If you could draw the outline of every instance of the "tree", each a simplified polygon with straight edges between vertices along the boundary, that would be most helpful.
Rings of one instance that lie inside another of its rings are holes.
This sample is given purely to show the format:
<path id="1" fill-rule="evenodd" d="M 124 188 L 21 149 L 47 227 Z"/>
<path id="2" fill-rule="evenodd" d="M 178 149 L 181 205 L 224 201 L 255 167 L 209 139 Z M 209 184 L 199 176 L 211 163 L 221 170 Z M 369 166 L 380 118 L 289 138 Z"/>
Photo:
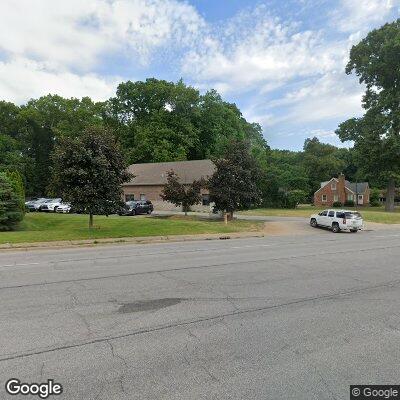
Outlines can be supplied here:
<path id="1" fill-rule="evenodd" d="M 4 173 L 0 173 L 0 231 L 6 231 L 14 229 L 23 218 L 24 214 L 21 208 L 21 198 L 18 194 L 9 178 Z"/>
<path id="2" fill-rule="evenodd" d="M 122 184 L 134 177 L 126 171 L 127 166 L 116 141 L 112 134 L 102 127 L 90 127 L 81 135 L 70 138 L 61 138 L 55 147 L 53 157 L 53 189 L 62 196 L 63 200 L 70 202 L 77 211 L 89 213 L 89 228 L 93 228 L 93 214 L 99 214 L 108 215 L 115 212 L 122 204 Z"/>
<path id="3" fill-rule="evenodd" d="M 387 198 L 385 206 L 386 211 L 394 211 L 395 186 L 400 180 L 400 43 L 400 18 L 394 22 L 386 24 L 379 29 L 373 30 L 359 43 L 351 48 L 350 59 L 346 67 L 346 74 L 355 73 L 359 78 L 359 82 L 367 87 L 363 98 L 362 105 L 366 112 L 361 118 L 352 118 L 340 124 L 336 132 L 342 141 L 354 141 L 354 148 L 356 160 L 362 172 L 369 177 L 374 177 L 387 185 Z"/>
<path id="4" fill-rule="evenodd" d="M 25 190 L 23 180 L 21 174 L 17 171 L 6 171 L 4 174 L 8 179 L 19 199 L 20 208 L 23 213 L 25 213 Z"/>
<path id="5" fill-rule="evenodd" d="M 167 182 L 163 189 L 161 196 L 164 201 L 168 201 L 172 203 L 177 207 L 181 206 L 186 216 L 191 206 L 197 204 L 201 202 L 201 188 L 205 186 L 204 180 L 196 180 L 189 184 L 181 184 L 178 175 L 172 170 L 167 172 Z"/>
<path id="6" fill-rule="evenodd" d="M 223 101 L 221 97 L 216 91 L 212 90 L 203 95 L 195 88 L 185 85 L 182 80 L 175 83 L 152 78 L 145 81 L 123 82 L 118 86 L 116 96 L 106 102 L 104 117 L 105 124 L 113 128 L 116 132 L 129 162 L 152 162 L 190 160 L 223 156 L 227 144 L 234 139 L 251 141 L 252 147 L 264 148 L 266 144 L 259 125 L 247 122 L 236 105 Z"/>
<path id="7" fill-rule="evenodd" d="M 81 99 L 72 98 L 67 99 L 57 95 L 47 95 L 30 101 L 20 108 L 19 118 L 21 122 L 20 131 L 18 135 L 21 143 L 21 149 L 26 161 L 25 166 L 26 187 L 27 195 L 46 196 L 50 182 L 52 162 L 51 154 L 55 144 L 61 137 L 72 137 L 81 135 L 85 128 L 89 126 L 102 125 L 102 103 L 94 103 L 88 96 Z"/>
<path id="8" fill-rule="evenodd" d="M 342 172 L 345 166 L 345 162 L 339 157 L 337 151 L 339 150 L 334 146 L 329 144 L 321 143 L 318 138 L 314 137 L 315 138 L 305 140 L 304 144 L 303 165 L 308 176 L 311 189 L 310 196 L 320 187 L 320 182 L 328 180 L 333 176 L 335 176 Z"/>
<path id="9" fill-rule="evenodd" d="M 198 129 L 195 122 L 200 94 L 198 90 L 186 85 L 181 81 L 175 83 L 151 78 L 144 82 L 140 81 L 135 82 L 127 81 L 118 85 L 116 96 L 112 98 L 107 102 L 104 115 L 105 123 L 115 129 L 121 142 L 129 162 L 155 162 L 185 160 L 191 157 L 189 155 L 199 144 Z"/>
<path id="10" fill-rule="evenodd" d="M 210 193 L 210 198 L 215 204 L 215 209 L 224 213 L 224 218 L 226 224 L 227 222 L 227 213 L 233 214 L 233 212 L 239 209 L 246 209 L 259 203 L 261 199 L 259 190 L 257 184 L 260 178 L 260 168 L 250 151 L 250 146 L 249 142 L 241 141 L 232 141 L 227 148 L 226 154 L 224 158 L 214 160 L 216 167 L 215 172 L 209 180 L 208 185 Z"/>
<path id="11" fill-rule="evenodd" d="M 17 170 L 22 172 L 23 170 L 24 159 L 21 153 L 20 149 L 20 145 L 18 141 L 11 136 L 4 134 L 0 133 L 0 170 Z"/>

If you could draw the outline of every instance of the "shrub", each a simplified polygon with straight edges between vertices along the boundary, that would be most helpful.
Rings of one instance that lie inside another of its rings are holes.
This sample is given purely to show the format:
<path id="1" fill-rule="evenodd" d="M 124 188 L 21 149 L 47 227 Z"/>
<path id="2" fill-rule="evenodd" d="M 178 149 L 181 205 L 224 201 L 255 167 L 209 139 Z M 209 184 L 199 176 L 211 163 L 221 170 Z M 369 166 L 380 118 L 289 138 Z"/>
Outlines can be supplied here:
<path id="1" fill-rule="evenodd" d="M 375 207 L 380 206 L 379 198 L 380 196 L 380 190 L 376 188 L 372 188 L 370 194 L 370 206 Z"/>
<path id="2" fill-rule="evenodd" d="M 295 208 L 301 203 L 305 201 L 306 197 L 306 193 L 302 190 L 291 190 L 286 193 L 286 202 L 287 208 Z"/>
<path id="3" fill-rule="evenodd" d="M 25 192 L 23 180 L 21 174 L 17 171 L 6 171 L 5 174 L 10 183 L 19 197 L 20 199 L 20 205 L 21 211 L 25 212 Z"/>
<path id="4" fill-rule="evenodd" d="M 14 229 L 23 218 L 24 214 L 21 208 L 21 197 L 15 189 L 12 183 L 8 177 L 4 173 L 0 173 L 0 231 L 5 231 Z"/>
<path id="5" fill-rule="evenodd" d="M 350 207 L 354 207 L 355 206 L 355 202 L 352 200 L 347 200 L 346 202 L 345 200 L 344 206 Z"/>
<path id="6" fill-rule="evenodd" d="M 332 206 L 332 207 L 337 208 L 339 208 L 343 206 L 343 205 L 342 203 L 338 201 L 339 202 L 334 202 Z"/>

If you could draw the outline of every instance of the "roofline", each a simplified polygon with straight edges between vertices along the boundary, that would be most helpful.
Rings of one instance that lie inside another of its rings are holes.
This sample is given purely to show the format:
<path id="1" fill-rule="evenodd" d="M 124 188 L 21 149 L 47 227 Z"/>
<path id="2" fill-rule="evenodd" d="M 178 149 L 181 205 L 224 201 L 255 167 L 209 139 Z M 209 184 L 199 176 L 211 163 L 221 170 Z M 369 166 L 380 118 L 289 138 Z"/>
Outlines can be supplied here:
<path id="1" fill-rule="evenodd" d="M 316 191 L 315 190 L 314 195 L 322 189 L 326 187 L 332 180 L 336 180 L 334 181 L 338 182 L 338 179 L 333 177 L 334 178 L 330 178 L 332 179 L 328 181 L 325 185 L 321 187 Z"/>

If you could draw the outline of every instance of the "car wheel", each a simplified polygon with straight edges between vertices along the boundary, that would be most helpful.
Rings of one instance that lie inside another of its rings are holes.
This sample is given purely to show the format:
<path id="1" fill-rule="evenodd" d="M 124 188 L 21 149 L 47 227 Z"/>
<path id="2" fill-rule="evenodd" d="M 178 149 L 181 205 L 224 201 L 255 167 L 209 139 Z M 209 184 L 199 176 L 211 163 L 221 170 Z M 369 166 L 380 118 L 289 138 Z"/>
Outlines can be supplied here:
<path id="1" fill-rule="evenodd" d="M 357 229 L 351 229 L 350 232 L 355 233 L 359 232 L 358 231 Z"/>
<path id="2" fill-rule="evenodd" d="M 132 216 L 135 216 L 136 215 L 136 211 L 134 210 L 132 210 L 131 213 Z"/>
<path id="3" fill-rule="evenodd" d="M 315 218 L 312 218 L 310 222 L 310 225 L 315 228 L 318 226 L 317 222 Z"/>
<path id="4" fill-rule="evenodd" d="M 152 212 L 152 210 L 147 210 L 147 214 L 150 215 Z"/>
<path id="5" fill-rule="evenodd" d="M 339 224 L 337 223 L 333 223 L 332 225 L 332 229 L 333 233 L 338 233 L 340 231 Z"/>

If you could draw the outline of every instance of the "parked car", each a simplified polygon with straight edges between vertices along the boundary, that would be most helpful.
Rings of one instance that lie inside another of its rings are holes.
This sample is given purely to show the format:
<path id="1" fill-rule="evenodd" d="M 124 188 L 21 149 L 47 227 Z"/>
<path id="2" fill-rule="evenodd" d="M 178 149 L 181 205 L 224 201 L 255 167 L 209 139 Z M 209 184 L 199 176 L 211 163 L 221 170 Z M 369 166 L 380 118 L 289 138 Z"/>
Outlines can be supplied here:
<path id="1" fill-rule="evenodd" d="M 57 207 L 56 212 L 59 213 L 70 213 L 71 211 L 71 204 L 69 203 L 62 203 L 61 205 Z"/>
<path id="2" fill-rule="evenodd" d="M 150 201 L 129 201 L 127 202 L 126 202 L 124 207 L 117 213 L 120 215 L 131 215 L 146 214 L 150 214 L 154 210 L 153 205 Z"/>
<path id="3" fill-rule="evenodd" d="M 38 199 L 30 201 L 26 203 L 26 207 L 30 212 L 39 211 L 40 206 L 50 199 L 44 198 L 38 198 Z"/>
<path id="4" fill-rule="evenodd" d="M 62 203 L 62 199 L 60 198 L 56 198 L 52 199 L 49 199 L 39 206 L 39 211 L 46 212 L 55 212 L 57 209 Z"/>
<path id="5" fill-rule="evenodd" d="M 33 198 L 28 199 L 30 200 L 25 201 L 25 206 L 28 210 L 29 206 L 31 206 L 40 199 L 36 197 Z"/>
<path id="6" fill-rule="evenodd" d="M 343 230 L 344 231 L 356 232 L 359 230 L 363 229 L 363 221 L 362 217 L 360 213 L 356 211 L 344 210 L 337 210 L 330 209 L 319 212 L 321 213 L 311 215 L 310 220 L 310 225 L 314 227 L 330 227 L 335 234 Z"/>

